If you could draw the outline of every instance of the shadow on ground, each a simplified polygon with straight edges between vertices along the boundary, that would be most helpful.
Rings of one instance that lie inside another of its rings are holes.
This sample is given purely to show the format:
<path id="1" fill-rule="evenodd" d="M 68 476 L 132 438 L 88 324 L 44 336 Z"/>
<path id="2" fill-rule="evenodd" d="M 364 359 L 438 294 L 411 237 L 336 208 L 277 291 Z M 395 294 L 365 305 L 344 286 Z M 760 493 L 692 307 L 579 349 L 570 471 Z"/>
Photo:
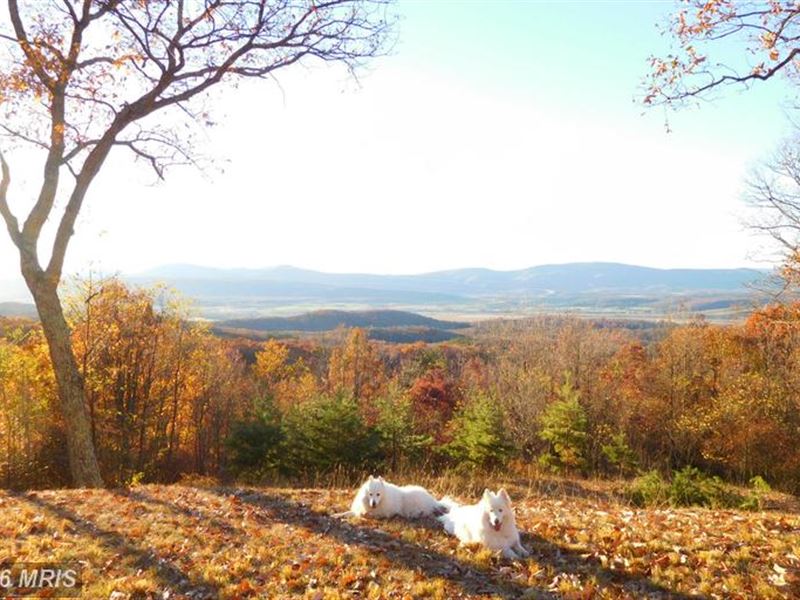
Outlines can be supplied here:
<path id="1" fill-rule="evenodd" d="M 295 500 L 253 489 L 234 489 L 222 488 L 199 490 L 187 488 L 192 495 L 210 493 L 241 506 L 251 506 L 250 517 L 268 527 L 277 523 L 316 534 L 342 545 L 356 546 L 427 578 L 441 578 L 459 590 L 458 597 L 493 596 L 502 598 L 553 599 L 563 597 L 548 588 L 550 581 L 538 587 L 528 586 L 528 566 L 524 563 L 514 566 L 506 562 L 494 563 L 485 568 L 462 560 L 450 554 L 397 537 L 368 522 L 354 522 L 333 517 Z M 133 573 L 138 569 L 155 569 L 160 584 L 188 598 L 218 598 L 221 590 L 213 583 L 183 569 L 175 562 L 132 540 L 123 531 L 100 527 L 89 518 L 34 494 L 19 494 L 18 498 L 71 523 L 77 533 L 99 542 Z M 578 576 L 583 582 L 595 577 L 601 588 L 610 586 L 624 590 L 630 597 L 676 600 L 695 598 L 657 585 L 646 577 L 603 567 L 600 562 L 537 536 L 523 535 L 523 541 L 532 551 L 532 559 L 539 567 L 548 566 L 563 576 Z M 187 529 L 212 530 L 224 538 L 233 551 L 247 541 L 247 531 L 209 513 L 199 503 L 193 504 L 190 495 L 178 502 L 163 499 L 145 489 L 113 491 L 120 500 L 124 498 L 152 507 L 138 517 L 145 520 L 149 514 L 169 512 L 190 519 Z M 404 527 L 424 528 L 445 536 L 433 519 L 402 523 Z M 269 578 L 274 574 L 258 570 L 242 576 Z M 92 565 L 102 572 L 102 566 Z"/>
<path id="2" fill-rule="evenodd" d="M 29 503 L 40 509 L 69 522 L 78 533 L 100 543 L 111 552 L 119 555 L 119 560 L 125 562 L 133 574 L 139 569 L 146 570 L 154 568 L 160 582 L 164 587 L 186 593 L 197 599 L 219 597 L 218 587 L 209 581 L 185 572 L 173 562 L 135 543 L 120 532 L 102 528 L 92 521 L 60 505 L 45 500 L 34 493 L 14 495 L 20 500 Z M 91 566 L 96 569 L 101 568 L 97 565 Z"/>
<path id="3" fill-rule="evenodd" d="M 495 594 L 505 598 L 560 598 L 561 595 L 542 588 L 535 588 L 469 565 L 449 555 L 436 552 L 424 547 L 398 539 L 382 531 L 341 520 L 278 496 L 253 490 L 212 490 L 219 494 L 233 496 L 264 511 L 266 518 L 328 536 L 342 543 L 359 545 L 384 552 L 387 558 L 408 568 L 423 571 L 426 575 L 444 578 L 457 585 L 467 594 Z M 653 582 L 647 578 L 605 568 L 597 560 L 581 558 L 577 553 L 567 550 L 540 537 L 524 535 L 524 539 L 534 552 L 532 558 L 541 565 L 549 564 L 558 572 L 568 566 L 570 573 L 594 575 L 601 583 L 615 583 L 637 597 L 683 600 L 698 598 L 670 590 Z M 423 527 L 430 527 L 429 522 L 423 522 Z"/>

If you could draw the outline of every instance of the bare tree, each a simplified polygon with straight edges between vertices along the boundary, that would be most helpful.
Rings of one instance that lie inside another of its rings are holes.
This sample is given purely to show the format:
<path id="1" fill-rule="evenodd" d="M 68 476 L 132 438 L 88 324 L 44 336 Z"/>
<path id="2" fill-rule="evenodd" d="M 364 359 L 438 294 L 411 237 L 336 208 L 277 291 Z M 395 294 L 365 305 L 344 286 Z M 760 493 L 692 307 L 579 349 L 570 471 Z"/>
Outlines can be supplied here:
<path id="1" fill-rule="evenodd" d="M 22 3 L 8 0 L 8 23 L 0 24 L 0 131 L 18 145 L 40 150 L 44 165 L 41 184 L 32 207 L 22 223 L 12 211 L 9 199 L 11 168 L 1 153 L 0 210 L 10 237 L 19 252 L 21 271 L 37 307 L 55 371 L 74 485 L 84 488 L 103 485 L 92 442 L 82 381 L 71 346 L 69 329 L 58 294 L 66 252 L 86 194 L 112 149 L 120 146 L 148 163 L 160 178 L 169 165 L 193 161 L 186 123 L 203 124 L 208 118 L 198 100 L 210 89 L 232 84 L 243 78 L 267 79 L 283 69 L 306 59 L 339 62 L 352 70 L 383 51 L 392 29 L 386 0 L 44 0 Z M 40 255 L 40 240 L 45 222 L 56 218 L 57 226 L 48 259 Z"/>
<path id="2" fill-rule="evenodd" d="M 797 287 L 800 282 L 800 145 L 795 137 L 784 142 L 771 160 L 755 172 L 748 183 L 747 202 L 756 212 L 748 224 L 751 229 L 768 237 L 774 242 L 782 258 L 782 267 L 777 271 L 779 291 Z"/>

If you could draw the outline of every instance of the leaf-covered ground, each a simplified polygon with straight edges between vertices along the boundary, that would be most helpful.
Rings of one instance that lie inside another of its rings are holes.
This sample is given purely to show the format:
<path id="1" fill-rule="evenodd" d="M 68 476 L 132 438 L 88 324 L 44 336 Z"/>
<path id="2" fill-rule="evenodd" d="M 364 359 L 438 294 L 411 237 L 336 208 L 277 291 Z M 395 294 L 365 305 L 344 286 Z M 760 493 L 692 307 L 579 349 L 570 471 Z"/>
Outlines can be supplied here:
<path id="1" fill-rule="evenodd" d="M 0 566 L 17 561 L 81 561 L 84 567 L 84 598 L 130 598 L 443 598 L 800 598 L 800 516 L 792 512 L 751 513 L 697 509 L 635 509 L 610 499 L 540 494 L 511 486 L 524 543 L 532 550 L 531 558 L 518 564 L 503 560 L 482 549 L 461 548 L 432 521 L 411 523 L 398 520 L 374 522 L 335 519 L 328 514 L 348 508 L 351 490 L 144 486 L 118 491 L 46 491 L 16 494 L 0 491 Z"/>

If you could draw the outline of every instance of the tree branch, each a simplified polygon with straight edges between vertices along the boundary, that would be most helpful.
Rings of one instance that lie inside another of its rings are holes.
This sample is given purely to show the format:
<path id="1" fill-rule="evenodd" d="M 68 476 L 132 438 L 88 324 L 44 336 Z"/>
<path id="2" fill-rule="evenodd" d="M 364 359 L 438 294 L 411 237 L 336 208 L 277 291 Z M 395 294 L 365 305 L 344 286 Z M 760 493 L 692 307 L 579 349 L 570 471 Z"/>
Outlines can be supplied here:
<path id="1" fill-rule="evenodd" d="M 724 75 L 717 78 L 706 84 L 680 94 L 672 95 L 665 94 L 664 98 L 669 102 L 702 95 L 712 89 L 725 84 L 747 84 L 748 82 L 757 80 L 766 81 L 772 78 L 783 70 L 787 65 L 791 64 L 800 52 L 800 47 L 792 49 L 788 55 L 782 60 L 772 67 L 762 72 L 754 72 L 744 76 L 736 75 Z"/>
<path id="2" fill-rule="evenodd" d="M 8 0 L 8 8 L 14 30 L 17 37 L 17 42 L 29 61 L 33 70 L 43 85 L 48 89 L 52 90 L 55 84 L 51 77 L 45 71 L 37 55 L 33 51 L 24 26 L 21 19 L 17 0 Z"/>
<path id="3" fill-rule="evenodd" d="M 2 173 L 2 177 L 0 180 L 0 212 L 6 224 L 10 236 L 13 242 L 20 250 L 22 249 L 20 232 L 18 222 L 10 209 L 7 199 L 7 195 L 10 182 L 10 168 L 1 150 L 0 153 L 0 169 Z"/>

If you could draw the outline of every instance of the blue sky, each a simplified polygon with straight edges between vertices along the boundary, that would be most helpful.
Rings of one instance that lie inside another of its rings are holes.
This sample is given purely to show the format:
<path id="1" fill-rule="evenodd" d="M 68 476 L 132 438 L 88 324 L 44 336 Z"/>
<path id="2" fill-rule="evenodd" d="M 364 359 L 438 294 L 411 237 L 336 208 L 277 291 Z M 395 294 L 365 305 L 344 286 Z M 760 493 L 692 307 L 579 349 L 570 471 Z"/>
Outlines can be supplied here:
<path id="1" fill-rule="evenodd" d="M 401 3 L 403 18 L 397 57 L 424 70 L 430 68 L 443 77 L 452 77 L 478 88 L 492 87 L 498 93 L 519 97 L 528 102 L 550 106 L 554 110 L 594 117 L 602 121 L 629 120 L 644 113 L 642 105 L 635 102 L 651 55 L 662 55 L 670 50 L 670 38 L 661 33 L 679 3 L 670 1 L 565 1 L 561 2 L 507 1 L 428 2 L 411 0 Z M 744 92 L 731 89 L 698 109 L 666 114 L 674 127 L 689 129 L 724 143 L 774 145 L 774 137 L 783 131 L 785 123 L 780 106 L 786 90 L 781 81 Z M 643 121 L 642 128 L 665 118 L 665 112 L 656 108 Z M 720 60 L 734 55 L 734 48 L 723 46 L 712 56 Z"/>
<path id="2" fill-rule="evenodd" d="M 113 157 L 91 191 L 68 258 L 68 269 L 135 272 L 160 264 L 186 262 L 223 267 L 256 267 L 285 264 L 330 271 L 406 273 L 472 266 L 507 269 L 567 261 L 619 261 L 659 267 L 729 267 L 759 264 L 759 242 L 742 229 L 742 185 L 748 173 L 789 132 L 784 114 L 785 82 L 776 81 L 743 93 L 730 89 L 717 100 L 678 112 L 645 109 L 635 101 L 651 54 L 663 54 L 669 43 L 656 28 L 675 9 L 673 2 L 457 2 L 400 0 L 399 41 L 390 56 L 374 61 L 356 84 L 340 69 L 315 65 L 282 74 L 279 88 L 271 82 L 246 83 L 234 94 L 215 96 L 211 101 L 221 125 L 207 133 L 206 148 L 222 168 L 204 176 L 189 168 L 172 171 L 165 183 L 153 187 L 151 174 L 122 154 Z M 19 214 L 34 190 L 39 167 L 25 156 L 10 157 L 17 173 L 12 197 Z M 16 279 L 16 256 L 8 240 L 0 238 L 0 280 Z"/>

